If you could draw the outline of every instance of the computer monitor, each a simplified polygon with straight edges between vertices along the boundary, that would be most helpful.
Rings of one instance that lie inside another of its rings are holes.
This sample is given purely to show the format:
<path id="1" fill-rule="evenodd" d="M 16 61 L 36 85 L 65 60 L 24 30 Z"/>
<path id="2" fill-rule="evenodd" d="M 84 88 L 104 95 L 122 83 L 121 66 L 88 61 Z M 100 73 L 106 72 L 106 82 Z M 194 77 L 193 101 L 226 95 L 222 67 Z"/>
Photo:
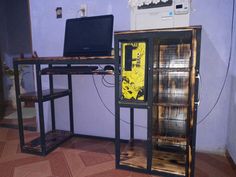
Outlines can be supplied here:
<path id="1" fill-rule="evenodd" d="M 106 56 L 111 55 L 112 46 L 113 26 L 113 19 L 114 19 L 113 15 L 104 15 L 102 16 L 84 17 L 73 19 L 68 19 L 66 22 L 65 38 L 64 45 L 64 56 L 68 57 L 75 56 Z"/>

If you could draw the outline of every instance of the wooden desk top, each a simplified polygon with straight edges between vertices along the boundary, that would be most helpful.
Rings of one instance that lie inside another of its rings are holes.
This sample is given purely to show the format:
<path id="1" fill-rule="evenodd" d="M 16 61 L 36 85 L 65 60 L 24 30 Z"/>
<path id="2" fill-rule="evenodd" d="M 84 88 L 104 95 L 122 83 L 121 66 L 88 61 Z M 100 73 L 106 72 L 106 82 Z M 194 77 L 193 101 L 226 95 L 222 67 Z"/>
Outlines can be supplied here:
<path id="1" fill-rule="evenodd" d="M 114 64 L 114 56 L 96 56 L 87 57 L 81 56 L 83 57 L 63 57 L 57 56 L 59 57 L 39 57 L 21 58 L 14 58 L 14 63 L 23 64 Z"/>

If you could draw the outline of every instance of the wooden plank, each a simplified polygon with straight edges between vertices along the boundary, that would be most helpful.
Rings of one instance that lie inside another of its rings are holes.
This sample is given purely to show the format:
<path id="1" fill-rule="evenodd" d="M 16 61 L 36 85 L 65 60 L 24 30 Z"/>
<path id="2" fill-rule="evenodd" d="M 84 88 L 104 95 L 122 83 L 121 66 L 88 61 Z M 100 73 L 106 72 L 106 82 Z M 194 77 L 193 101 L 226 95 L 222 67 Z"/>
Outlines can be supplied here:
<path id="1" fill-rule="evenodd" d="M 153 151 L 152 169 L 153 170 L 157 171 L 170 173 L 180 175 L 185 175 L 185 171 L 186 155 L 182 154 L 173 153 L 169 152 L 157 151 Z"/>
<path id="2" fill-rule="evenodd" d="M 194 29 L 200 29 L 202 28 L 199 24 L 199 26 L 181 27 L 175 28 L 170 28 L 156 29 L 140 30 L 135 30 L 123 31 L 119 31 L 115 32 L 115 35 L 131 34 L 145 33 L 160 32 L 170 32 L 185 31 L 190 31 Z"/>
<path id="3" fill-rule="evenodd" d="M 14 61 L 19 62 L 28 61 L 28 62 L 30 61 L 34 62 L 47 61 L 74 61 L 87 60 L 91 60 L 91 61 L 99 59 L 106 60 L 114 60 L 114 56 L 95 56 L 87 57 L 83 56 L 79 57 L 80 56 L 76 57 L 67 57 L 57 56 L 53 56 L 51 57 L 36 57 L 32 58 L 34 57 L 24 58 L 15 58 Z"/>
<path id="4" fill-rule="evenodd" d="M 64 95 L 69 93 L 69 90 L 67 89 L 55 89 L 53 90 L 53 94 L 50 94 L 50 90 L 49 89 L 41 91 L 43 92 L 43 99 L 47 98 L 48 97 L 52 98 L 57 97 L 64 96 Z M 22 94 L 19 96 L 22 101 L 32 101 L 36 102 L 38 101 L 38 97 L 37 92 L 30 92 Z"/>

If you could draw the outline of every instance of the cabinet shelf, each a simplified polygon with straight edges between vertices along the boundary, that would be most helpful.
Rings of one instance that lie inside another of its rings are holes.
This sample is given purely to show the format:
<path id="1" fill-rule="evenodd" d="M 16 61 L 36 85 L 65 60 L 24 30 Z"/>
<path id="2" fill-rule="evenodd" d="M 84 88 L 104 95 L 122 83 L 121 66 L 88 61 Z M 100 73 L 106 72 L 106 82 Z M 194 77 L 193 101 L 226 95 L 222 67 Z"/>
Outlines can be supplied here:
<path id="1" fill-rule="evenodd" d="M 177 107 L 175 106 L 183 107 L 187 107 L 190 105 L 187 103 L 182 103 L 168 102 L 159 102 L 157 103 L 153 103 L 153 106 L 174 106 Z"/>
<path id="2" fill-rule="evenodd" d="M 160 117 L 160 121 L 169 121 L 182 122 L 186 122 L 186 119 L 182 119 L 170 118 L 164 117 L 166 118 L 161 119 Z"/>
<path id="3" fill-rule="evenodd" d="M 176 120 L 159 119 L 159 128 L 158 128 L 161 135 L 177 137 L 185 137 L 186 135 L 186 126 L 187 122 L 184 120 L 178 120 L 174 119 Z"/>
<path id="4" fill-rule="evenodd" d="M 51 131 L 47 133 L 46 132 L 45 138 L 46 150 L 46 154 L 50 152 L 60 145 L 61 144 L 67 140 L 72 137 L 73 134 L 71 132 L 62 130 L 53 130 L 55 131 Z M 41 146 L 41 138 L 39 137 L 29 142 L 24 145 L 22 151 L 25 152 L 40 154 L 43 152 Z"/>
<path id="5" fill-rule="evenodd" d="M 164 94 L 159 94 L 159 96 L 157 96 L 153 99 L 156 100 L 153 104 L 155 106 L 181 106 L 185 107 L 189 106 L 188 100 L 184 98 L 178 97 L 174 97 L 174 96 L 172 97 L 168 95 Z"/>
<path id="6" fill-rule="evenodd" d="M 147 108 L 148 106 L 147 102 L 134 102 L 124 101 L 120 101 L 118 102 L 120 107 L 124 107 L 135 108 Z"/>
<path id="7" fill-rule="evenodd" d="M 166 141 L 179 143 L 180 142 L 186 142 L 187 139 L 182 137 L 178 137 L 166 136 L 156 135 L 158 136 L 154 136 L 154 138 Z"/>
<path id="8" fill-rule="evenodd" d="M 42 101 L 48 101 L 52 99 L 60 98 L 61 97 L 68 96 L 70 92 L 70 90 L 66 89 L 53 89 L 53 93 L 51 94 L 49 89 L 45 90 L 43 90 L 42 93 L 43 97 L 42 95 Z M 27 93 L 21 94 L 19 97 L 20 100 L 23 101 L 27 101 L 38 102 L 38 97 L 37 92 L 29 92 Z"/>
<path id="9" fill-rule="evenodd" d="M 185 173 L 186 153 L 186 144 L 187 140 L 186 138 L 176 137 L 161 136 L 157 135 L 159 136 L 154 136 L 153 140 L 154 144 L 153 158 L 152 161 L 153 165 L 152 170 L 160 171 L 163 172 L 167 172 L 180 175 L 184 175 Z"/>
<path id="10" fill-rule="evenodd" d="M 182 154 L 186 152 L 186 148 L 187 140 L 186 138 L 176 137 L 160 136 L 156 136 L 159 138 L 153 138 L 154 145 L 154 149 L 160 151 L 164 151 L 169 152 Z"/>
<path id="11" fill-rule="evenodd" d="M 153 153 L 153 157 L 152 164 L 153 162 L 152 169 L 152 170 L 162 172 L 174 174 L 184 176 L 185 174 L 185 173 L 186 155 L 184 154 L 174 153 L 162 151 L 154 151 Z"/>
<path id="12" fill-rule="evenodd" d="M 155 71 L 160 72 L 190 72 L 191 69 L 189 68 L 154 68 L 154 73 Z"/>

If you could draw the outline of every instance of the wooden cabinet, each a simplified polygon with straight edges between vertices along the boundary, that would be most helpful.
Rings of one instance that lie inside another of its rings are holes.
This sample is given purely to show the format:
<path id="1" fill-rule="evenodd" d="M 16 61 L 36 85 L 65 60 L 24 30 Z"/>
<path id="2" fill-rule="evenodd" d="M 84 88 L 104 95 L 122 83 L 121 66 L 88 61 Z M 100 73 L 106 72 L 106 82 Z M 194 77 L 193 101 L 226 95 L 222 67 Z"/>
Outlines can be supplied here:
<path id="1" fill-rule="evenodd" d="M 197 107 L 198 103 L 198 81 L 200 54 L 200 48 L 201 26 L 194 27 L 156 30 L 135 31 L 115 32 L 116 82 L 116 168 L 126 169 L 165 176 L 177 176 L 194 177 L 195 146 L 196 136 Z M 142 118 L 146 125 L 137 124 L 138 115 L 134 110 L 143 109 L 147 116 Z M 129 109 L 129 121 L 123 119 L 122 108 Z M 141 137 L 139 134 L 138 128 L 146 129 Z M 124 120 L 129 126 L 129 131 L 123 127 Z M 129 94 L 134 96 L 129 99 L 123 99 Z M 124 134 L 129 134 L 128 138 Z M 140 45 L 144 46 L 141 50 Z M 140 83 L 144 83 L 140 87 Z"/>

